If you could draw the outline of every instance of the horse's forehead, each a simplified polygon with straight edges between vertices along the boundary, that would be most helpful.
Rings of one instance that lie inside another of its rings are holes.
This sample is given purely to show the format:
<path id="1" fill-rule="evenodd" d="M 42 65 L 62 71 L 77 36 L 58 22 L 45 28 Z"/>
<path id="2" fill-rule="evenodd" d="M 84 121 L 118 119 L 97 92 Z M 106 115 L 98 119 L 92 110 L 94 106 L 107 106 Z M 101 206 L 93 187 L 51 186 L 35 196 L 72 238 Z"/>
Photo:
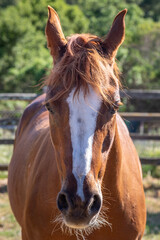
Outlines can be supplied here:
<path id="1" fill-rule="evenodd" d="M 71 140 L 73 152 L 72 153 L 72 171 L 77 181 L 77 194 L 84 200 L 83 189 L 83 182 L 85 177 L 89 173 L 91 169 L 92 153 L 92 149 L 94 134 L 95 132 L 97 119 L 101 105 L 102 100 L 100 96 L 90 87 L 87 95 L 85 97 L 82 89 L 78 95 L 74 97 L 74 88 L 69 95 L 67 99 L 70 114 L 69 118 L 69 122 L 71 135 Z"/>
<path id="2" fill-rule="evenodd" d="M 99 114 L 99 110 L 102 102 L 102 100 L 99 94 L 91 87 L 89 87 L 89 90 L 87 94 L 84 94 L 84 91 L 81 89 L 77 95 L 75 97 L 75 89 L 72 89 L 67 99 L 68 106 L 69 108 L 69 120 L 71 131 L 71 135 L 73 134 L 74 136 L 74 132 L 78 130 L 76 129 L 81 129 L 82 131 L 82 128 L 91 130 L 92 134 L 95 129 L 96 121 Z"/>
<path id="3" fill-rule="evenodd" d="M 70 107 L 72 105 L 77 108 L 81 108 L 82 110 L 89 109 L 96 110 L 97 107 L 99 107 L 99 105 L 101 102 L 101 98 L 99 94 L 98 94 L 90 85 L 88 89 L 89 89 L 87 94 L 84 94 L 84 90 L 81 88 L 79 92 L 75 96 L 75 89 L 73 88 L 70 93 L 67 99 L 67 101 Z"/>

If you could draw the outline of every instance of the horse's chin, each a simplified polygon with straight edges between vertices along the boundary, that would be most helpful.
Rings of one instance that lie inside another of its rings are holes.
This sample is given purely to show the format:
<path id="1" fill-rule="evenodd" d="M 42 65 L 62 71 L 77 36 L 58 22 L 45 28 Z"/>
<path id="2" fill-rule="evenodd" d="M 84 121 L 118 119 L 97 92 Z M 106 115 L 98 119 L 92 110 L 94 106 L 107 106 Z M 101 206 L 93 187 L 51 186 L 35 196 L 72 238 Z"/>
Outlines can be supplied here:
<path id="1" fill-rule="evenodd" d="M 79 238 L 81 235 L 82 239 L 85 239 L 84 236 L 88 236 L 89 235 L 95 230 L 97 230 L 107 225 L 111 228 L 111 224 L 105 219 L 107 218 L 105 214 L 104 215 L 101 211 L 98 213 L 90 219 L 89 218 L 87 222 L 87 218 L 82 218 L 80 221 L 80 218 L 73 218 L 64 216 L 61 214 L 52 222 L 57 224 L 55 225 L 56 227 L 58 222 L 62 231 L 63 232 L 69 236 L 75 235 L 78 238 L 76 239 L 81 239 Z M 54 230 L 55 232 L 55 229 Z"/>
<path id="2" fill-rule="evenodd" d="M 90 228 L 95 225 L 96 225 L 96 220 L 97 222 L 98 213 L 97 215 L 93 217 L 90 221 L 86 223 L 87 222 L 78 222 L 80 223 L 76 222 L 74 222 L 66 221 L 64 218 L 64 222 L 66 226 L 67 227 L 73 229 L 82 230 L 86 230 L 84 229 Z"/>

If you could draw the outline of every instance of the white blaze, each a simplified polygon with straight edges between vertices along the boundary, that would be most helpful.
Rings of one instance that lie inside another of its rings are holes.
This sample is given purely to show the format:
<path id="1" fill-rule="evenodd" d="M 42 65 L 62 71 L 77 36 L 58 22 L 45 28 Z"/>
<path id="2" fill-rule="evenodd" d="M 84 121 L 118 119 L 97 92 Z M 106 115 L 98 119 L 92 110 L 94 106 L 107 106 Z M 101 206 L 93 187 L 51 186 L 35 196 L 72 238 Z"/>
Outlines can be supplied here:
<path id="1" fill-rule="evenodd" d="M 83 186 L 83 182 L 85 177 L 89 172 L 91 168 L 92 152 L 92 148 L 93 140 L 96 124 L 98 114 L 101 104 L 101 99 L 99 95 L 94 91 L 92 87 L 89 87 L 89 92 L 85 98 L 82 90 L 81 89 L 79 95 L 74 96 L 75 89 L 72 90 L 67 100 L 69 107 L 70 116 L 69 121 L 71 134 L 72 150 L 73 148 L 72 159 L 72 171 L 77 181 L 77 193 L 84 201 Z"/>

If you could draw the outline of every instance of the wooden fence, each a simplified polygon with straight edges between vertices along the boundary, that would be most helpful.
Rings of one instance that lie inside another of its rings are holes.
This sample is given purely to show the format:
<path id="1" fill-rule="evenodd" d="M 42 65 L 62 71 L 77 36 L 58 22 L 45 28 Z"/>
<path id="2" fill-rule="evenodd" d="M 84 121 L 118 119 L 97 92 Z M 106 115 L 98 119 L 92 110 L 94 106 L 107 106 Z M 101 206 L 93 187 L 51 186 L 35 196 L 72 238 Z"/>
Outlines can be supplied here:
<path id="1" fill-rule="evenodd" d="M 127 90 L 121 91 L 121 96 L 122 98 L 125 97 L 136 99 L 146 100 L 151 99 L 160 100 L 160 90 L 141 90 L 135 89 L 137 90 L 131 89 L 133 90 Z M 38 95 L 34 93 L 1 93 L 0 96 L 0 100 L 19 100 L 30 101 L 36 98 Z"/>
<path id="2" fill-rule="evenodd" d="M 130 134 L 133 140 L 149 140 L 160 141 L 160 135 L 150 135 L 144 134 L 144 122 L 156 122 L 160 123 L 160 113 L 141 113 L 133 112 L 135 113 L 122 112 L 124 113 L 120 113 L 120 114 L 124 120 L 131 121 L 140 121 L 141 125 L 140 126 L 140 134 L 134 133 Z M 121 92 L 121 97 L 123 98 L 124 97 L 136 99 L 153 99 L 160 100 L 160 90 L 126 90 Z M 39 95 L 32 93 L 10 93 L 6 94 L 0 94 L 0 100 L 14 100 L 31 101 L 37 97 Z M 150 158 L 141 158 L 141 163 L 144 164 L 160 165 L 160 159 Z M 14 139 L 0 139 L 0 144 L 5 144 L 9 145 L 14 143 Z M 0 163 L 0 171 L 4 171 L 8 169 L 8 165 L 1 165 Z M 5 128 L 11 128 L 15 129 L 15 126 L 5 126 Z"/>

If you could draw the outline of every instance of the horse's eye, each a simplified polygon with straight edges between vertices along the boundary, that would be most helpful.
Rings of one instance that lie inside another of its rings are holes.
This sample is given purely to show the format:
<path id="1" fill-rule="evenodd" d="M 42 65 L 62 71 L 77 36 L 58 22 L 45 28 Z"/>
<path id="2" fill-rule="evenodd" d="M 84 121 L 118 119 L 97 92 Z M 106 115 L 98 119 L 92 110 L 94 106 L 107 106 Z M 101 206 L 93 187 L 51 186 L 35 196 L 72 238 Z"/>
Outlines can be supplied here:
<path id="1" fill-rule="evenodd" d="M 114 107 L 112 105 L 110 111 L 110 112 L 112 115 L 115 114 L 116 111 Z"/>
<path id="2" fill-rule="evenodd" d="M 119 108 L 119 107 L 123 105 L 123 103 L 119 100 L 120 101 L 116 101 L 111 107 L 111 111 L 110 109 L 111 114 L 115 114 L 115 113 Z"/>
<path id="3" fill-rule="evenodd" d="M 51 108 L 49 103 L 46 103 L 45 106 L 47 110 L 53 114 L 54 112 L 52 108 Z"/>
<path id="4" fill-rule="evenodd" d="M 123 103 L 119 100 L 114 103 L 114 108 L 118 110 L 121 105 L 122 107 Z"/>
<path id="5" fill-rule="evenodd" d="M 102 171 L 100 170 L 98 174 L 98 179 L 101 179 L 102 177 Z"/>

